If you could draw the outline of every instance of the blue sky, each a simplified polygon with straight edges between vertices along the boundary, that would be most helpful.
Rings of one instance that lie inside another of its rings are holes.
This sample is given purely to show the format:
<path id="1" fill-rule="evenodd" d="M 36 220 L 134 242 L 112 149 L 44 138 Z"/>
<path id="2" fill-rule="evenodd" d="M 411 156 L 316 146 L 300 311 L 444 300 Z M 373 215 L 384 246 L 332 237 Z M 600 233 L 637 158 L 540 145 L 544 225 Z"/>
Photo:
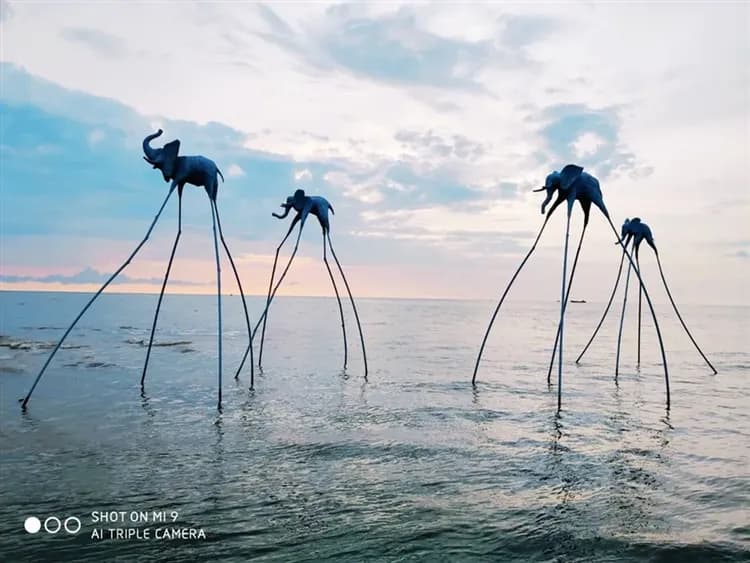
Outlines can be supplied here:
<path id="1" fill-rule="evenodd" d="M 334 205 L 333 239 L 356 294 L 367 296 L 496 298 L 541 225 L 540 194 L 530 193 L 550 171 L 575 161 L 597 176 L 616 225 L 637 214 L 652 226 L 677 301 L 748 304 L 747 283 L 750 264 L 749 200 L 744 171 L 750 159 L 750 8 L 745 4 L 581 5 L 310 4 L 169 4 L 88 4 L 22 3 L 0 0 L 0 94 L 0 197 L 2 226 L 0 283 L 4 289 L 91 289 L 120 264 L 142 237 L 167 190 L 161 176 L 142 161 L 140 143 L 144 135 L 162 126 L 165 140 L 180 138 L 182 154 L 202 154 L 216 161 L 227 179 L 218 192 L 221 219 L 247 289 L 263 294 L 275 248 L 289 225 L 270 216 L 296 187 L 327 197 Z M 171 291 L 212 292 L 214 273 L 208 200 L 202 190 L 188 189 L 184 199 L 184 230 L 172 276 Z M 573 293 L 592 300 L 606 299 L 619 258 L 606 222 L 594 215 Z M 175 199 L 147 245 L 117 285 L 119 291 L 157 291 L 177 224 Z M 564 220 L 561 214 L 550 226 L 516 292 L 520 299 L 558 291 Z M 330 295 L 317 226 L 309 224 L 286 294 Z M 655 265 L 644 259 L 646 279 L 658 283 Z"/>

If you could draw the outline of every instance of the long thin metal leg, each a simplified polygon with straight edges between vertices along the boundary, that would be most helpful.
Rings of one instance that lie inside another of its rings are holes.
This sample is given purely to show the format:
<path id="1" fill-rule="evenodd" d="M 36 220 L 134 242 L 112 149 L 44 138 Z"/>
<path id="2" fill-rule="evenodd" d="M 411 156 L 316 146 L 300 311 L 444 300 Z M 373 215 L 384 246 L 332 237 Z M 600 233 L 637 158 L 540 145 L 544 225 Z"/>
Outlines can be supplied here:
<path id="1" fill-rule="evenodd" d="M 277 247 L 273 264 L 271 276 L 269 280 L 269 284 L 266 305 L 266 311 L 270 304 L 271 296 L 273 285 L 280 250 L 288 238 L 292 231 L 291 227 L 285 236 Z M 253 329 L 252 334 L 253 340 L 261 322 L 263 322 L 263 334 L 265 331 L 265 311 L 258 320 L 258 322 Z M 262 350 L 259 356 L 259 362 L 258 366 L 261 367 L 262 359 Z"/>
<path id="2" fill-rule="evenodd" d="M 365 371 L 364 378 L 367 379 L 368 373 L 368 368 L 365 345 L 361 326 L 356 305 L 351 292 L 349 285 L 342 268 L 333 248 L 330 235 L 330 231 L 327 231 L 328 244 L 343 280 L 351 303 L 357 324 L 361 343 Z"/>
<path id="3" fill-rule="evenodd" d="M 472 385 L 475 385 L 476 378 L 479 366 L 484 349 L 493 324 L 504 300 L 515 280 L 530 256 L 533 252 L 543 232 L 551 214 L 551 212 L 547 214 L 532 246 L 515 272 L 503 293 L 494 311 L 487 328 L 482 341 L 475 365 L 472 378 Z"/>
<path id="4" fill-rule="evenodd" d="M 579 256 L 587 226 L 587 221 L 583 227 L 574 259 L 566 293 L 566 301 L 569 300 L 571 288 Z M 560 335 L 560 328 L 558 324 L 558 329 L 557 331 L 549 365 L 547 377 L 548 386 L 551 382 L 551 375 Z"/>
<path id="5" fill-rule="evenodd" d="M 333 286 L 339 309 L 340 313 L 342 332 L 343 332 L 344 348 L 344 369 L 347 369 L 348 353 L 345 322 L 342 305 L 336 283 L 331 269 L 327 259 L 326 246 L 327 248 L 326 233 L 323 231 L 323 259 Z"/>
<path id="6" fill-rule="evenodd" d="M 178 194 L 178 229 L 172 249 L 157 303 L 151 330 L 148 347 L 141 378 L 141 390 L 144 391 L 145 379 L 147 370 L 159 313 L 164 293 L 168 280 L 175 253 L 181 234 L 181 194 Z"/>
<path id="7" fill-rule="evenodd" d="M 712 370 L 715 376 L 718 372 L 717 371 L 699 347 L 686 325 L 680 314 L 670 291 L 663 271 L 658 252 L 655 251 L 657 262 L 662 280 L 663 282 L 668 296 L 677 316 L 690 339 L 707 364 Z"/>
<path id="8" fill-rule="evenodd" d="M 254 388 L 254 365 L 252 345 L 252 331 L 246 301 L 241 282 L 238 272 L 229 249 L 224 237 L 217 205 L 216 201 L 212 201 L 218 227 L 220 238 L 224 249 L 227 255 L 235 276 L 238 286 L 244 311 L 245 320 L 248 333 L 248 345 L 245 351 L 241 362 L 235 374 L 235 379 L 238 379 L 240 373 L 243 367 L 249 352 L 251 361 L 251 377 L 250 388 Z"/>
<path id="9" fill-rule="evenodd" d="M 263 351 L 267 314 L 271 303 L 275 295 L 290 267 L 298 249 L 298 247 L 302 231 L 303 225 L 300 225 L 300 227 L 296 241 L 295 246 L 287 264 L 271 293 L 269 294 L 266 306 L 261 318 L 258 322 L 259 324 L 263 320 L 263 327 L 261 337 L 259 356 L 259 368 L 261 364 Z M 257 324 L 255 329 L 257 331 Z"/>
<path id="10" fill-rule="evenodd" d="M 617 345 L 616 362 L 615 379 L 616 381 L 619 374 L 619 364 L 621 348 L 621 341 L 624 322 L 629 285 L 629 281 L 632 265 L 629 263 L 626 278 L 625 288 L 621 313 L 621 317 L 619 327 Z"/>
<path id="11" fill-rule="evenodd" d="M 569 204 L 567 216 L 563 264 L 561 291 L 561 309 L 559 327 L 560 339 L 559 337 L 558 360 L 558 411 L 561 410 L 562 382 L 563 349 L 564 331 L 564 319 L 567 299 L 566 298 L 567 260 L 569 237 L 571 214 L 571 207 Z"/>
<path id="12" fill-rule="evenodd" d="M 647 301 L 653 319 L 659 342 L 664 368 L 665 381 L 667 401 L 667 409 L 669 409 L 671 404 L 668 369 L 663 341 L 653 305 L 646 287 L 641 277 L 639 270 L 634 263 L 632 258 L 623 243 L 617 230 L 609 216 L 605 214 L 607 220 L 614 233 L 617 240 L 634 269 Z"/>
<path id="13" fill-rule="evenodd" d="M 101 287 L 87 303 L 65 332 L 53 350 L 38 374 L 32 386 L 22 402 L 22 409 L 25 410 L 32 394 L 52 359 L 63 343 L 68 335 L 91 305 L 103 291 L 121 272 L 131 261 L 148 239 L 152 231 L 175 188 L 171 188 L 150 226 L 144 238 L 126 260 L 110 277 Z"/>
<path id="14" fill-rule="evenodd" d="M 642 315 L 642 295 L 643 289 L 639 284 L 638 309 L 638 321 L 637 344 L 637 366 L 640 366 L 641 358 L 641 337 Z M 636 265 L 638 270 L 640 271 L 639 253 L 639 247 L 636 245 L 635 250 Z"/>
<path id="15" fill-rule="evenodd" d="M 215 253 L 217 280 L 217 298 L 218 320 L 218 403 L 217 408 L 221 410 L 222 398 L 222 314 L 221 291 L 221 272 L 216 223 L 216 217 L 214 207 L 212 202 L 211 207 Z"/>
<path id="16" fill-rule="evenodd" d="M 590 339 L 576 360 L 576 363 L 579 363 L 583 356 L 591 345 L 603 323 L 607 315 L 612 303 L 618 287 L 621 276 L 623 266 L 625 257 L 625 253 L 623 251 L 621 258 L 614 286 L 603 314 Z"/>

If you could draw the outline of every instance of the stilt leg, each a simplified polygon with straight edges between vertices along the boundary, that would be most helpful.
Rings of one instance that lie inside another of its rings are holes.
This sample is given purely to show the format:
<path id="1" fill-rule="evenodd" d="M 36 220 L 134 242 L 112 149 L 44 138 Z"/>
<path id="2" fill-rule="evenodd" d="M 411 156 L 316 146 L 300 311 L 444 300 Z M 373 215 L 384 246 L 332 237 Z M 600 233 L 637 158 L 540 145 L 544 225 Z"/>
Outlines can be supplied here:
<path id="1" fill-rule="evenodd" d="M 269 307 L 272 293 L 279 253 L 292 231 L 295 223 L 294 220 L 287 233 L 278 246 L 276 250 L 268 290 L 266 305 L 266 310 Z M 265 331 L 265 310 L 259 319 L 252 332 L 252 338 L 253 340 L 261 322 L 263 322 L 263 334 Z M 262 349 L 259 356 L 259 362 L 258 367 L 261 367 L 262 359 Z"/>
<path id="2" fill-rule="evenodd" d="M 632 265 L 629 264 L 626 276 L 625 291 L 624 290 L 623 304 L 621 312 L 621 317 L 619 327 L 617 345 L 616 362 L 615 379 L 616 381 L 619 374 L 619 363 L 621 348 L 621 341 L 627 300 L 629 285 L 629 281 Z"/>
<path id="3" fill-rule="evenodd" d="M 222 314 L 221 291 L 221 272 L 216 223 L 216 217 L 213 203 L 211 203 L 211 207 L 216 264 L 217 282 L 217 298 L 218 320 L 218 403 L 217 408 L 221 410 L 222 398 Z"/>
<path id="4" fill-rule="evenodd" d="M 368 373 L 368 368 L 365 345 L 361 326 L 356 305 L 351 292 L 349 285 L 342 268 L 333 248 L 330 235 L 330 231 L 327 231 L 327 236 L 330 249 L 343 280 L 352 306 L 359 333 L 361 344 L 365 371 L 364 378 L 367 379 Z"/>
<path id="5" fill-rule="evenodd" d="M 216 217 L 220 238 L 233 270 L 238 286 L 242 302 L 248 335 L 248 345 L 246 349 L 241 362 L 235 374 L 235 379 L 238 379 L 240 373 L 243 367 L 249 352 L 250 356 L 251 376 L 250 388 L 254 388 L 254 365 L 252 343 L 252 331 L 245 297 L 238 272 L 227 244 L 224 237 L 217 205 L 214 200 L 212 203 Z"/>
<path id="6" fill-rule="evenodd" d="M 680 314 L 670 291 L 663 271 L 658 252 L 655 249 L 655 253 L 657 258 L 657 262 L 662 280 L 664 284 L 667 294 L 678 318 L 693 344 L 696 348 L 704 360 L 711 369 L 715 375 L 718 373 L 696 342 L 686 325 Z"/>
<path id="7" fill-rule="evenodd" d="M 276 284 L 268 296 L 266 306 L 258 323 L 263 322 L 261 337 L 259 356 L 259 368 L 261 365 L 267 316 L 270 305 L 275 295 L 290 267 L 298 249 L 298 248 L 303 226 L 301 224 L 296 241 L 295 246 L 287 264 Z M 258 327 L 257 323 L 253 335 L 254 335 Z M 291 227 L 294 228 L 294 222 Z M 273 271 L 272 273 L 272 280 L 273 278 Z"/>
<path id="8" fill-rule="evenodd" d="M 32 394 L 49 364 L 65 340 L 68 335 L 91 305 L 103 291 L 121 272 L 131 261 L 148 239 L 161 214 L 175 188 L 172 187 L 158 211 L 143 239 L 127 259 L 110 277 L 101 287 L 87 303 L 65 332 L 53 350 L 38 374 L 28 393 L 22 401 L 22 409 L 26 409 Z"/>
<path id="9" fill-rule="evenodd" d="M 154 336 L 161 304 L 163 299 L 164 292 L 167 284 L 176 249 L 181 235 L 181 193 L 178 193 L 178 229 L 172 249 L 157 303 L 153 321 L 145 360 L 141 380 L 141 390 L 143 393 L 145 386 L 145 378 L 153 343 Z"/>
<path id="10" fill-rule="evenodd" d="M 568 301 L 579 256 L 587 226 L 587 222 L 585 222 L 582 230 L 571 271 L 570 278 L 568 282 L 568 286 L 566 292 L 566 301 Z M 547 380 L 548 385 L 551 385 L 551 372 L 553 367 L 555 355 L 560 337 L 559 325 L 558 327 L 548 369 Z"/>
<path id="11" fill-rule="evenodd" d="M 583 356 L 591 345 L 603 323 L 607 315 L 613 301 L 620 280 L 625 256 L 624 251 L 621 256 L 620 264 L 619 265 L 617 275 L 613 289 L 603 314 L 590 339 L 585 347 L 576 360 L 576 363 L 579 363 Z"/>
<path id="12" fill-rule="evenodd" d="M 542 225 L 532 246 L 524 258 L 505 289 L 493 313 L 483 338 L 477 358 L 472 378 L 472 385 L 475 385 L 477 373 L 483 352 L 493 324 L 496 318 L 502 304 L 511 287 L 525 264 L 533 252 L 542 234 L 552 212 L 547 214 Z"/>
<path id="13" fill-rule="evenodd" d="M 341 300 L 333 274 L 327 259 L 326 246 L 327 248 L 326 233 L 323 231 L 323 259 L 333 286 L 339 309 L 344 343 L 344 369 L 347 369 L 348 352 L 345 322 Z"/>
<path id="14" fill-rule="evenodd" d="M 569 239 L 570 223 L 572 207 L 572 202 L 569 201 L 566 225 L 566 230 L 564 251 L 561 290 L 561 310 L 559 326 L 559 332 L 560 336 L 559 340 L 558 357 L 558 411 L 561 410 L 562 382 L 563 349 L 564 335 L 564 319 L 566 307 L 566 299 L 567 259 Z"/>
<path id="15" fill-rule="evenodd" d="M 620 239 L 620 236 L 610 217 L 606 214 L 604 214 L 615 235 L 618 242 L 622 248 L 630 263 L 633 267 L 638 278 L 651 313 L 653 319 L 659 342 L 664 369 L 667 404 L 667 410 L 671 405 L 668 370 L 667 361 L 660 329 L 652 303 L 649 294 L 640 274 L 639 270 L 635 265 L 632 258 L 624 245 Z"/>
<path id="16" fill-rule="evenodd" d="M 638 321 L 637 344 L 637 366 L 640 367 L 641 357 L 641 337 L 642 315 L 642 296 L 643 288 L 639 285 L 638 313 Z M 639 248 L 637 245 L 635 248 L 636 262 L 636 266 L 639 272 L 640 271 L 639 254 Z"/>

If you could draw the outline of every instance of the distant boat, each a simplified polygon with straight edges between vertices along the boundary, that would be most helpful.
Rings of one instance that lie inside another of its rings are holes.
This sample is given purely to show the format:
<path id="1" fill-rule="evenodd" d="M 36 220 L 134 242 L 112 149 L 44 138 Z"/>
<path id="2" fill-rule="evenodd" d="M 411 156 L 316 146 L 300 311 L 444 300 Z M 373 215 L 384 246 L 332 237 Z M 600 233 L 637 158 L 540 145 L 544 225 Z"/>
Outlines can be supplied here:
<path id="1" fill-rule="evenodd" d="M 586 300 L 582 299 L 583 300 L 577 300 L 571 299 L 571 303 L 586 303 Z"/>

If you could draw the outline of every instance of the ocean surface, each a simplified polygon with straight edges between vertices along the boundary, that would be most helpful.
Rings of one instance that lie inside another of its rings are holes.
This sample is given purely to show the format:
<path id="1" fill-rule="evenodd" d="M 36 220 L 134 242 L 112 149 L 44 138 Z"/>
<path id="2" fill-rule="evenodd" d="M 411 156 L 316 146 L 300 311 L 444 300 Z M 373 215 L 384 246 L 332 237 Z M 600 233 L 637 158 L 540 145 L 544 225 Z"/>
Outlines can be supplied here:
<path id="1" fill-rule="evenodd" d="M 19 404 L 54 344 L 88 298 L 86 294 L 0 292 L 0 561 L 174 561 L 747 561 L 750 557 L 750 310 L 744 307 L 680 306 L 689 328 L 720 373 L 713 375 L 680 327 L 669 304 L 657 304 L 670 367 L 672 404 L 667 411 L 658 344 L 650 318 L 644 316 L 641 367 L 636 367 L 636 300 L 627 312 L 619 378 L 614 378 L 619 305 L 615 304 L 596 341 L 578 366 L 574 362 L 604 310 L 601 303 L 570 304 L 566 323 L 562 412 L 556 413 L 557 389 L 545 382 L 560 304 L 507 299 L 489 339 L 475 389 L 470 383 L 475 358 L 494 303 L 481 301 L 397 300 L 358 299 L 370 371 L 366 382 L 354 317 L 346 308 L 350 366 L 344 371 L 341 327 L 334 298 L 277 298 L 270 311 L 262 369 L 251 391 L 249 365 L 235 382 L 233 376 L 247 341 L 239 297 L 224 297 L 224 406 L 217 412 L 217 353 L 215 296 L 165 296 L 143 397 L 139 383 L 157 296 L 105 294 L 92 307 L 57 354 L 22 415 Z M 36 517 L 51 530 L 71 516 L 81 520 L 79 533 L 24 532 L 27 517 Z M 262 297 L 248 299 L 253 322 L 262 309 Z M 202 537 L 163 537 L 172 529 Z"/>

